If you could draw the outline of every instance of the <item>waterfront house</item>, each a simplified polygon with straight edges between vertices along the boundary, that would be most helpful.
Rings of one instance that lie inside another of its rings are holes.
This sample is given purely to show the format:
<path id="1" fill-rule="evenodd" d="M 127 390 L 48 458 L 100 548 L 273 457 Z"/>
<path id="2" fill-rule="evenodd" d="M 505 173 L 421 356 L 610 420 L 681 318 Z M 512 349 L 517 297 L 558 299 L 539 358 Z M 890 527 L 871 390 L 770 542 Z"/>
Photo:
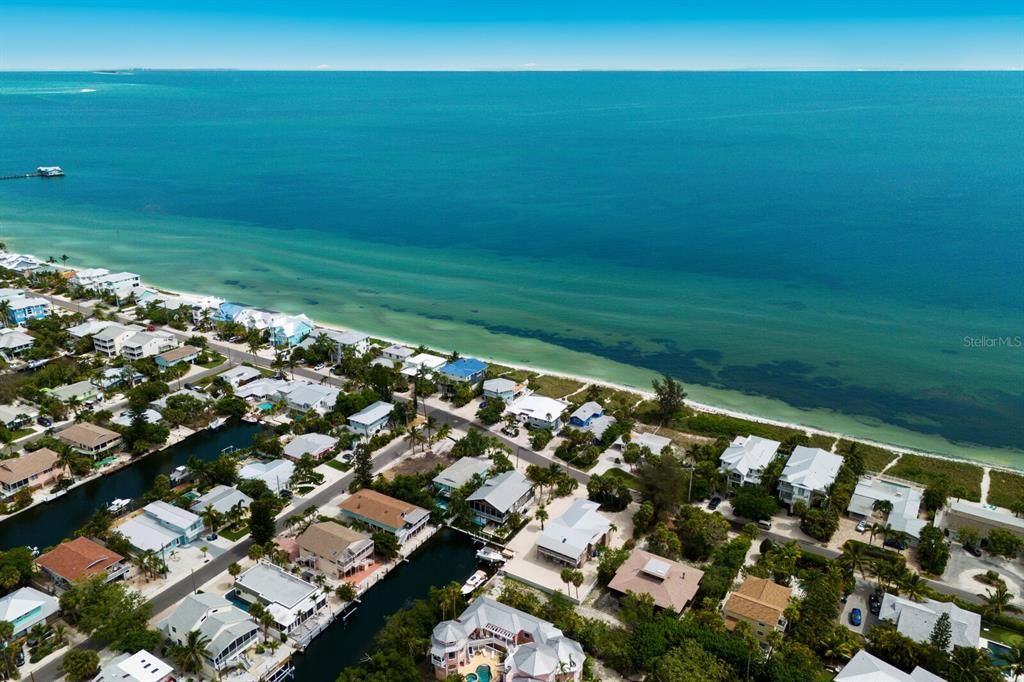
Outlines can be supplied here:
<path id="1" fill-rule="evenodd" d="M 52 450 L 44 447 L 15 458 L 0 460 L 0 497 L 6 499 L 13 495 L 22 488 L 40 487 L 59 477 L 62 467 L 58 454 Z"/>
<path id="2" fill-rule="evenodd" d="M 39 411 L 35 406 L 19 402 L 11 405 L 0 405 L 0 424 L 13 431 L 23 428 L 31 424 L 35 418 L 39 416 Z"/>
<path id="3" fill-rule="evenodd" d="M 48 391 L 44 388 L 44 392 L 48 392 L 52 397 L 63 403 L 68 403 L 76 400 L 80 403 L 85 403 L 99 399 L 101 396 L 99 389 L 90 381 L 84 380 L 75 383 L 55 388 Z"/>
<path id="4" fill-rule="evenodd" d="M 45 264 L 33 255 L 24 254 L 7 253 L 0 253 L 0 267 L 5 269 L 23 273 L 29 272 L 41 267 Z"/>
<path id="5" fill-rule="evenodd" d="M 143 649 L 133 654 L 124 653 L 115 657 L 102 667 L 98 675 L 91 682 L 171 682 L 175 679 L 173 667 L 151 653 Z"/>
<path id="6" fill-rule="evenodd" d="M 203 671 L 212 679 L 217 678 L 220 672 L 235 665 L 246 650 L 257 644 L 259 627 L 248 614 L 220 595 L 207 592 L 200 592 L 187 595 L 180 601 L 175 609 L 158 627 L 167 642 L 173 645 L 182 645 L 186 643 L 190 632 L 197 631 L 207 640 Z"/>
<path id="7" fill-rule="evenodd" d="M 506 408 L 506 413 L 515 415 L 517 419 L 532 428 L 549 430 L 555 432 L 561 430 L 563 423 L 560 417 L 570 404 L 566 401 L 554 399 L 544 396 L 534 394 L 525 396 L 515 401 Z"/>
<path id="8" fill-rule="evenodd" d="M 142 327 L 135 325 L 110 324 L 92 336 L 93 343 L 95 351 L 109 357 L 121 356 L 124 344 L 136 334 L 142 331 Z"/>
<path id="9" fill-rule="evenodd" d="M 294 471 L 294 463 L 286 459 L 279 459 L 268 462 L 253 462 L 245 465 L 238 471 L 239 480 L 263 480 L 271 491 L 279 492 L 290 487 L 290 481 Z"/>
<path id="10" fill-rule="evenodd" d="M 817 500 L 825 496 L 827 490 L 835 480 L 843 462 L 842 457 L 817 448 L 797 446 L 789 458 L 780 478 L 778 489 L 781 500 L 788 505 L 791 511 L 797 502 L 802 502 L 809 507 Z"/>
<path id="11" fill-rule="evenodd" d="M 153 332 L 137 332 L 123 342 L 121 352 L 124 357 L 132 361 L 154 356 L 177 347 L 179 342 L 175 336 L 168 332 L 161 331 Z"/>
<path id="12" fill-rule="evenodd" d="M 16 639 L 26 634 L 33 626 L 47 622 L 59 612 L 58 600 L 31 587 L 23 587 L 14 591 L 0 599 L 0 621 L 5 621 L 11 623 L 13 627 L 13 637 Z"/>
<path id="13" fill-rule="evenodd" d="M 114 367 L 103 369 L 98 376 L 94 377 L 91 381 L 94 385 L 103 390 L 109 390 L 117 388 L 125 384 L 134 385 L 143 382 L 147 378 L 141 372 L 133 371 L 129 366 L 123 367 Z"/>
<path id="14" fill-rule="evenodd" d="M 438 369 L 448 363 L 445 358 L 427 353 L 419 353 L 405 360 L 405 366 L 401 373 L 409 377 L 416 377 L 422 369 L 429 378 Z"/>
<path id="15" fill-rule="evenodd" d="M 317 614 L 327 606 L 327 596 L 322 590 L 275 565 L 261 561 L 236 577 L 234 584 L 234 595 L 249 604 L 262 603 L 274 619 L 274 627 L 280 634 L 288 634 L 300 642 L 308 639 L 308 632 L 302 625 L 311 619 L 315 620 Z"/>
<path id="16" fill-rule="evenodd" d="M 395 344 L 384 349 L 381 357 L 393 363 L 396 362 L 402 364 L 416 353 L 405 345 Z"/>
<path id="17" fill-rule="evenodd" d="M 579 406 L 570 416 L 569 422 L 572 427 L 583 428 L 589 427 L 594 420 L 604 415 L 604 408 L 600 403 L 593 401 L 588 401 Z"/>
<path id="18" fill-rule="evenodd" d="M 485 479 L 492 462 L 487 457 L 466 457 L 461 458 L 435 476 L 432 482 L 437 495 L 444 498 L 450 498 L 453 493 L 478 475 Z"/>
<path id="19" fill-rule="evenodd" d="M 212 396 L 198 391 L 186 388 L 178 390 L 151 402 L 150 407 L 159 411 L 167 408 L 168 400 L 175 397 L 186 396 L 193 398 L 203 403 L 207 403 L 213 400 Z"/>
<path id="20" fill-rule="evenodd" d="M 341 391 L 333 386 L 313 384 L 302 382 L 293 382 L 297 385 L 283 396 L 290 409 L 305 412 L 313 411 L 319 414 L 324 414 L 333 408 Z"/>
<path id="21" fill-rule="evenodd" d="M 123 556 L 86 537 L 78 537 L 70 541 L 61 543 L 35 560 L 36 566 L 48 577 L 55 587 L 63 590 L 68 588 L 77 581 L 85 580 L 104 573 L 108 582 L 123 579 L 129 571 L 130 564 Z"/>
<path id="22" fill-rule="evenodd" d="M 993 529 L 1000 529 L 1013 533 L 1024 540 L 1024 520 L 1013 514 L 990 505 L 985 505 L 965 500 L 960 499 L 950 502 L 944 510 L 940 513 L 936 523 L 940 527 L 946 529 L 951 533 L 955 533 L 966 526 L 979 530 L 982 538 L 986 538 Z"/>
<path id="23" fill-rule="evenodd" d="M 374 543 L 371 537 L 354 529 L 333 521 L 326 521 L 313 524 L 296 539 L 299 552 L 299 562 L 311 566 L 326 576 L 341 578 L 370 566 L 373 562 Z"/>
<path id="24" fill-rule="evenodd" d="M 875 657 L 862 648 L 853 657 L 839 672 L 833 679 L 833 682 L 945 682 L 945 680 L 919 666 L 915 667 L 909 674 Z"/>
<path id="25" fill-rule="evenodd" d="M 573 568 L 581 567 L 594 553 L 599 546 L 605 544 L 611 525 L 607 518 L 598 512 L 600 504 L 584 499 L 576 499 L 562 515 L 548 523 L 538 538 L 537 545 L 538 555 Z"/>
<path id="26" fill-rule="evenodd" d="M 79 453 L 94 457 L 113 450 L 122 444 L 122 438 L 118 433 L 88 422 L 82 422 L 71 425 L 57 433 L 57 437 Z"/>
<path id="27" fill-rule="evenodd" d="M 680 562 L 667 559 L 635 547 L 608 585 L 610 590 L 623 595 L 630 593 L 650 596 L 656 607 L 680 614 L 690 605 L 698 590 L 704 572 Z"/>
<path id="28" fill-rule="evenodd" d="M 84 269 L 78 269 L 69 281 L 69 284 L 87 289 L 92 289 L 98 284 L 100 280 L 110 274 L 109 270 L 102 268 L 88 268 Z"/>
<path id="29" fill-rule="evenodd" d="M 749 575 L 737 590 L 728 595 L 723 606 L 723 615 L 727 629 L 733 630 L 740 621 L 749 623 L 755 636 L 763 643 L 767 642 L 768 631 L 775 630 L 779 632 L 785 632 L 787 621 L 783 614 L 789 603 L 792 592 L 790 588 L 779 585 L 769 580 Z"/>
<path id="30" fill-rule="evenodd" d="M 128 519 L 116 529 L 139 551 L 150 550 L 160 552 L 166 549 L 186 545 L 200 536 L 204 526 L 202 519 L 193 513 L 162 501 L 157 501 L 144 506 L 142 514 Z"/>
<path id="31" fill-rule="evenodd" d="M 919 539 L 921 531 L 928 522 L 919 518 L 920 508 L 922 501 L 922 491 L 918 488 L 886 480 L 880 477 L 864 476 L 858 482 L 847 509 L 848 514 L 853 518 L 859 520 L 870 519 L 874 512 L 874 505 L 880 501 L 887 501 L 893 506 L 887 517 L 887 523 L 893 530 L 905 533 L 910 540 L 915 541 Z"/>
<path id="32" fill-rule="evenodd" d="M 35 339 L 20 328 L 8 328 L 6 329 L 0 329 L 0 355 L 3 355 L 8 361 L 14 358 L 19 357 L 31 350 L 35 343 Z"/>
<path id="33" fill-rule="evenodd" d="M 222 373 L 218 376 L 224 379 L 233 389 L 237 389 L 262 377 L 262 373 L 254 367 L 239 365 L 228 370 Z"/>
<path id="34" fill-rule="evenodd" d="M 534 486 L 524 475 L 514 469 L 497 475 L 489 479 L 466 499 L 476 517 L 476 522 L 483 526 L 489 522 L 501 525 L 507 522 L 511 514 L 521 512 L 527 508 L 534 498 Z"/>
<path id="35" fill-rule="evenodd" d="M 981 616 L 977 613 L 963 609 L 952 603 L 926 599 L 919 602 L 885 592 L 883 596 L 879 617 L 894 623 L 899 633 L 919 643 L 928 643 L 936 622 L 943 613 L 948 614 L 951 628 L 951 638 L 946 650 L 951 650 L 955 647 L 963 647 L 976 648 L 980 647 Z"/>
<path id="36" fill-rule="evenodd" d="M 282 315 L 274 319 L 270 327 L 271 342 L 277 347 L 284 347 L 288 348 L 299 345 L 312 331 L 313 325 L 310 319 L 304 315 L 293 316 L 289 315 Z"/>
<path id="37" fill-rule="evenodd" d="M 318 327 L 313 330 L 311 337 L 315 339 L 325 335 L 335 346 L 334 363 L 340 362 L 345 352 L 349 351 L 360 356 L 366 353 L 370 347 L 370 340 L 367 334 L 351 331 L 340 331 L 332 329 Z"/>
<path id="38" fill-rule="evenodd" d="M 780 442 L 751 435 L 747 436 L 737 436 L 721 456 L 719 471 L 727 475 L 728 484 L 729 488 L 755 485 L 759 485 L 763 474 L 768 465 L 775 459 Z"/>
<path id="39" fill-rule="evenodd" d="M 510 403 L 523 395 L 525 388 L 523 384 L 504 378 L 497 378 L 493 379 L 488 379 L 483 382 L 483 395 L 485 399 L 500 399 L 506 403 Z"/>
<path id="40" fill-rule="evenodd" d="M 92 288 L 104 294 L 121 299 L 126 298 L 141 287 L 141 279 L 139 275 L 131 272 L 118 272 L 101 276 L 94 284 Z"/>
<path id="41" fill-rule="evenodd" d="M 339 438 L 317 433 L 307 433 L 296 436 L 284 446 L 283 452 L 284 456 L 294 460 L 299 460 L 303 455 L 308 454 L 315 460 L 321 460 L 333 453 L 339 442 Z"/>
<path id="42" fill-rule="evenodd" d="M 68 328 L 67 331 L 72 338 L 76 339 L 80 339 L 97 334 L 109 327 L 117 323 L 107 320 L 88 320 L 84 322 Z"/>
<path id="43" fill-rule="evenodd" d="M 437 379 L 446 392 L 452 393 L 456 384 L 466 384 L 474 388 L 482 382 L 485 376 L 488 365 L 480 360 L 472 358 L 459 358 L 442 366 L 437 373 Z"/>
<path id="44" fill-rule="evenodd" d="M 182 363 L 194 364 L 202 350 L 193 346 L 186 345 L 180 347 L 165 351 L 155 356 L 155 361 L 158 367 L 162 369 L 166 369 Z"/>
<path id="45" fill-rule="evenodd" d="M 225 485 L 217 485 L 191 503 L 191 509 L 198 514 L 211 507 L 220 514 L 227 514 L 233 509 L 240 506 L 244 513 L 248 513 L 249 505 L 253 502 L 252 498 L 233 487 Z"/>
<path id="46" fill-rule="evenodd" d="M 613 443 L 613 447 L 622 451 L 629 444 L 634 444 L 641 448 L 648 448 L 652 454 L 661 454 L 666 447 L 672 446 L 672 441 L 670 438 L 646 432 L 632 432 L 628 444 L 621 436 Z"/>
<path id="47" fill-rule="evenodd" d="M 339 504 L 344 519 L 362 524 L 393 534 L 401 545 L 427 525 L 430 515 L 428 511 L 413 504 L 384 495 L 371 489 L 364 488 L 357 491 L 349 496 Z"/>
<path id="48" fill-rule="evenodd" d="M 393 410 L 393 404 L 381 401 L 377 401 L 355 414 L 349 416 L 347 420 L 350 430 L 359 435 L 367 437 L 373 436 L 383 430 L 387 425 Z"/>
<path id="49" fill-rule="evenodd" d="M 133 417 L 130 410 L 124 410 L 111 419 L 111 424 L 124 427 L 130 427 L 133 422 Z M 149 408 L 141 412 L 140 416 L 143 421 L 150 424 L 156 424 L 163 420 L 161 413 L 154 409 Z"/>
<path id="50" fill-rule="evenodd" d="M 236 316 L 241 313 L 244 307 L 236 303 L 228 302 L 223 302 L 217 306 L 211 317 L 212 321 L 217 323 L 224 322 L 231 322 L 235 321 Z"/>
<path id="51" fill-rule="evenodd" d="M 580 644 L 566 636 L 551 623 L 486 597 L 477 597 L 457 619 L 438 623 L 431 635 L 430 659 L 437 679 L 442 680 L 454 674 L 476 675 L 479 667 L 489 667 L 495 681 L 532 680 L 547 682 L 576 682 L 580 681 L 586 657 Z"/>
<path id="52" fill-rule="evenodd" d="M 27 297 L 22 294 L 8 297 L 0 297 L 0 300 L 6 300 L 8 307 L 8 322 L 15 325 L 24 325 L 30 320 L 45 319 L 51 313 L 51 304 L 47 299 L 36 297 Z"/>

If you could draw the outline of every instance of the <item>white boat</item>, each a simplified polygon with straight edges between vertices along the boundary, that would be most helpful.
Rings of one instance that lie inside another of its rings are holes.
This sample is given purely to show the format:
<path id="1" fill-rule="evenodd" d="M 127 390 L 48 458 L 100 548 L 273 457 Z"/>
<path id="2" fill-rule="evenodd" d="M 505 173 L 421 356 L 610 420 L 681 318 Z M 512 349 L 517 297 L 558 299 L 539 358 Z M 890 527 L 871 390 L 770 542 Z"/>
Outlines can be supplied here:
<path id="1" fill-rule="evenodd" d="M 125 512 L 131 503 L 131 499 L 116 498 L 108 505 L 107 510 L 110 515 L 115 516 Z"/>
<path id="2" fill-rule="evenodd" d="M 48 503 L 57 499 L 61 497 L 67 493 L 67 489 L 63 489 L 59 491 L 48 495 L 43 498 L 43 503 Z"/>
<path id="3" fill-rule="evenodd" d="M 39 557 L 41 553 L 39 548 L 36 546 L 25 546 L 30 552 L 33 558 Z"/>
<path id="4" fill-rule="evenodd" d="M 461 593 L 464 595 L 469 595 L 480 586 L 487 581 L 488 577 L 484 571 L 478 570 L 468 579 L 461 589 Z"/>
<path id="5" fill-rule="evenodd" d="M 211 430 L 217 429 L 227 423 L 227 417 L 218 417 L 211 422 L 209 426 Z"/>
<path id="6" fill-rule="evenodd" d="M 476 556 L 477 560 L 486 563 L 496 564 L 497 563 L 504 563 L 508 559 L 500 552 L 490 547 L 485 546 L 476 552 Z"/>
<path id="7" fill-rule="evenodd" d="M 60 166 L 41 166 L 36 168 L 36 174 L 43 177 L 59 177 L 64 175 L 64 172 Z"/>

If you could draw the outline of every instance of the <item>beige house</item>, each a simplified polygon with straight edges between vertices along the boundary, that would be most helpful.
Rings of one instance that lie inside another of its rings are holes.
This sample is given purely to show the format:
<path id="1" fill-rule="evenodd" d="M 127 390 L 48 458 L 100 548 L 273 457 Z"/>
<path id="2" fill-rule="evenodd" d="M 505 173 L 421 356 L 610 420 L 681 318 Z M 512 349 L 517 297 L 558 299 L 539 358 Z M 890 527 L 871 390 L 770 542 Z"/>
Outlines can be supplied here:
<path id="1" fill-rule="evenodd" d="M 767 641 L 767 634 L 773 630 L 784 632 L 787 622 L 783 614 L 789 603 L 792 591 L 769 580 L 749 575 L 739 589 L 727 596 L 723 610 L 723 615 L 726 627 L 732 631 L 740 621 L 749 623 L 755 636 L 763 642 Z"/>
<path id="2" fill-rule="evenodd" d="M 964 527 L 974 528 L 979 531 L 981 537 L 986 537 L 994 529 L 1000 529 L 1013 533 L 1019 537 L 1024 538 L 1024 519 L 1018 517 L 1011 513 L 994 507 L 965 500 L 957 500 L 950 503 L 941 515 L 937 523 L 941 527 L 949 530 L 952 535 Z"/>
<path id="3" fill-rule="evenodd" d="M 623 594 L 650 595 L 657 607 L 680 613 L 690 604 L 697 592 L 704 572 L 682 563 L 670 560 L 640 549 L 635 549 L 621 566 L 608 586 L 612 590 Z"/>
<path id="4" fill-rule="evenodd" d="M 374 543 L 370 537 L 351 528 L 332 521 L 314 523 L 297 538 L 299 553 L 299 561 L 312 566 L 325 575 L 341 578 L 364 568 L 373 562 Z"/>
<path id="5" fill-rule="evenodd" d="M 71 425 L 58 433 L 58 437 L 72 448 L 80 453 L 92 456 L 96 456 L 116 448 L 122 442 L 120 434 L 88 422 L 83 422 Z"/>
<path id="6" fill-rule="evenodd" d="M 57 453 L 47 448 L 41 448 L 17 458 L 9 459 L 0 461 L 0 497 L 6 498 L 23 488 L 41 486 L 58 477 L 60 472 L 59 457 Z"/>

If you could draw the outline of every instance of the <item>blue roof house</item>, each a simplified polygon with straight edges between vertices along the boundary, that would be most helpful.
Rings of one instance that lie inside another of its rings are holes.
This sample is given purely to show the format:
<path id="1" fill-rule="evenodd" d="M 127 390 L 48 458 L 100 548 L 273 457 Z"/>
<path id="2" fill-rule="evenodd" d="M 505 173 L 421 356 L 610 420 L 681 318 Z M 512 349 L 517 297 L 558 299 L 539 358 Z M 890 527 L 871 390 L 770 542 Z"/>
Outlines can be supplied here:
<path id="1" fill-rule="evenodd" d="M 440 376 L 449 383 L 467 383 L 473 385 L 479 384 L 484 378 L 488 365 L 482 361 L 472 358 L 460 358 L 442 366 L 439 371 Z"/>
<path id="2" fill-rule="evenodd" d="M 589 401 L 584 403 L 571 414 L 570 419 L 570 425 L 580 428 L 585 428 L 590 426 L 594 420 L 604 416 L 604 408 L 598 403 L 594 401 Z"/>
<path id="3" fill-rule="evenodd" d="M 226 322 L 233 321 L 234 318 L 246 307 L 235 303 L 225 302 L 219 306 L 212 316 L 212 319 L 216 322 Z"/>
<path id="4" fill-rule="evenodd" d="M 10 322 L 19 326 L 24 325 L 29 319 L 44 319 L 50 314 L 50 303 L 45 299 L 36 297 L 32 298 L 21 296 L 15 296 L 6 299 L 9 307 L 8 317 Z"/>
<path id="5" fill-rule="evenodd" d="M 276 347 L 291 347 L 299 345 L 312 332 L 313 326 L 306 320 L 301 317 L 294 317 L 290 316 L 279 319 L 275 325 L 270 330 L 273 343 Z"/>

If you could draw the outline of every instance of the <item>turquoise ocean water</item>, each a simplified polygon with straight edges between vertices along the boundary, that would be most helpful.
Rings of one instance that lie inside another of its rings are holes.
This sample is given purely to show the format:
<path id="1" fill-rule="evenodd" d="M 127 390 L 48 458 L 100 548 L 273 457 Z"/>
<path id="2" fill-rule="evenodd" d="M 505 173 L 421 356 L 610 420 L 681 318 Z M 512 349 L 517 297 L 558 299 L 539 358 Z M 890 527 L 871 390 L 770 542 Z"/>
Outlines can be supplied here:
<path id="1" fill-rule="evenodd" d="M 59 163 L 67 178 L 0 181 L 0 236 L 11 248 L 43 256 L 68 254 L 71 264 L 131 268 L 158 285 L 296 312 L 384 336 L 643 387 L 660 371 L 681 377 L 695 400 L 906 446 L 1024 467 L 1024 351 L 1017 340 L 1024 332 L 1024 73 L 319 73 L 141 72 L 132 74 L 0 74 L 0 175 Z"/>

